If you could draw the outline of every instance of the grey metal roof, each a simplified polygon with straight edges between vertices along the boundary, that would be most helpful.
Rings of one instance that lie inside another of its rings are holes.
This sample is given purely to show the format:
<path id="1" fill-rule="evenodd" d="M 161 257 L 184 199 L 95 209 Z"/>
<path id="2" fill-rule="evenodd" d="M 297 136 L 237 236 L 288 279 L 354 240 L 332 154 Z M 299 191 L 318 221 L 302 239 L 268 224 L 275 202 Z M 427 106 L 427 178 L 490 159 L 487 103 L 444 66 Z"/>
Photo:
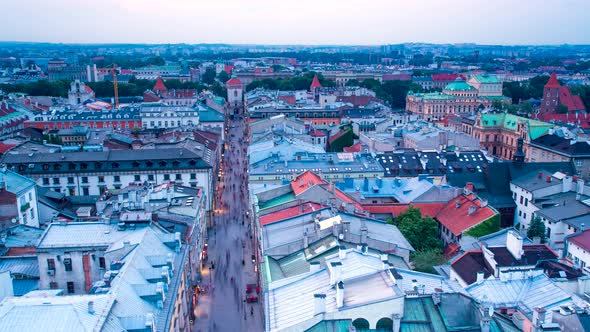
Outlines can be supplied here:
<path id="1" fill-rule="evenodd" d="M 562 181 L 552 177 L 552 173 L 548 172 L 544 170 L 538 171 L 533 171 L 526 174 L 517 178 L 512 180 L 512 184 L 522 188 L 530 192 L 560 184 Z M 550 182 L 547 182 L 547 177 L 550 177 Z"/>
<path id="2" fill-rule="evenodd" d="M 1 160 L 9 167 L 22 174 L 45 174 L 49 172 L 54 173 L 126 171 L 139 170 L 194 169 L 211 168 L 210 164 L 205 161 L 200 153 L 183 148 L 170 148 L 164 149 L 116 150 L 107 151 L 87 152 L 12 154 L 5 154 Z"/>
<path id="3" fill-rule="evenodd" d="M 5 258 L 0 260 L 0 272 L 9 271 L 13 274 L 19 274 L 30 278 L 39 277 L 39 269 L 38 262 L 36 257 L 27 257 L 25 258 L 20 257 L 16 258 Z"/>

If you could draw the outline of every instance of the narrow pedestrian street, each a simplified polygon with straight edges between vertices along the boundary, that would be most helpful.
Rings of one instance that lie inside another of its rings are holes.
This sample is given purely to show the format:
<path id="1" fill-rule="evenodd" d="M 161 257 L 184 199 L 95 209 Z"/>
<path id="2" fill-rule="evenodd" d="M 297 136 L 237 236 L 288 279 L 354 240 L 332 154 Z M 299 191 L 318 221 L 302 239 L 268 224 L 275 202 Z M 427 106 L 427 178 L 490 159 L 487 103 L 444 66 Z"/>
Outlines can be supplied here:
<path id="1" fill-rule="evenodd" d="M 215 194 L 216 207 L 214 213 L 212 226 L 208 232 L 207 260 L 202 264 L 202 273 L 201 290 L 196 308 L 196 319 L 193 331 L 263 331 L 263 312 L 258 293 L 258 279 L 255 266 L 250 214 L 248 210 L 248 164 L 247 150 L 248 144 L 247 119 L 237 114 L 234 119 L 227 121 L 226 145 L 217 188 Z M 247 293 L 248 285 L 254 285 L 252 290 Z"/>

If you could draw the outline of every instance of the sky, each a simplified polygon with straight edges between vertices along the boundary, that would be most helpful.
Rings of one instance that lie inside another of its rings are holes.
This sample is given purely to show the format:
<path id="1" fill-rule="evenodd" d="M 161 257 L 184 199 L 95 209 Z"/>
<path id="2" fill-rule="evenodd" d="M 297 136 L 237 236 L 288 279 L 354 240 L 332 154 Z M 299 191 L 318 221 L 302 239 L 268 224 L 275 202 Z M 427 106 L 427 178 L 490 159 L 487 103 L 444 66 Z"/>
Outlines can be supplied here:
<path id="1" fill-rule="evenodd" d="M 377 45 L 409 42 L 503 44 L 590 44 L 590 0 L 355 0 L 102 0 L 96 1 L 76 0 L 1 0 L 0 41 L 21 41 L 75 43 L 228 43 L 232 44 Z"/>

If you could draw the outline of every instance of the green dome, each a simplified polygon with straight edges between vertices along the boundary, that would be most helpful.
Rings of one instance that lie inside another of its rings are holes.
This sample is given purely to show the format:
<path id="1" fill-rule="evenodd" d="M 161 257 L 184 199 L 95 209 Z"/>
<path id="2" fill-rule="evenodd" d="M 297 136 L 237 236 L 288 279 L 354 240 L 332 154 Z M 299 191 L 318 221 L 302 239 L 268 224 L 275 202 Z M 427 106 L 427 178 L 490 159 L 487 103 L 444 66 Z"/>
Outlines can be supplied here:
<path id="1" fill-rule="evenodd" d="M 474 91 L 475 89 L 470 85 L 460 78 L 458 78 L 453 82 L 448 84 L 445 88 L 445 90 L 458 91 Z"/>

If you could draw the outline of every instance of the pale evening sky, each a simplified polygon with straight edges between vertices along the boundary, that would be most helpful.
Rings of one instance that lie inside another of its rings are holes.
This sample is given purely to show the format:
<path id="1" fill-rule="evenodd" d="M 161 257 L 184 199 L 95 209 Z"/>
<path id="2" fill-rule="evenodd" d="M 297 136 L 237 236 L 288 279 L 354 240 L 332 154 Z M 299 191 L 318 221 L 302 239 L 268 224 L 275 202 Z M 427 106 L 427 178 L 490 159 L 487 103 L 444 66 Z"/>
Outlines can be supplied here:
<path id="1" fill-rule="evenodd" d="M 1 0 L 2 18 L 0 22 L 0 41 L 27 41 L 79 43 L 208 43 L 261 44 L 353 44 L 374 45 L 407 42 L 425 42 L 440 43 L 473 42 L 484 44 L 590 44 L 590 0 L 368 0 L 362 1 L 334 0 L 100 0 Z"/>

